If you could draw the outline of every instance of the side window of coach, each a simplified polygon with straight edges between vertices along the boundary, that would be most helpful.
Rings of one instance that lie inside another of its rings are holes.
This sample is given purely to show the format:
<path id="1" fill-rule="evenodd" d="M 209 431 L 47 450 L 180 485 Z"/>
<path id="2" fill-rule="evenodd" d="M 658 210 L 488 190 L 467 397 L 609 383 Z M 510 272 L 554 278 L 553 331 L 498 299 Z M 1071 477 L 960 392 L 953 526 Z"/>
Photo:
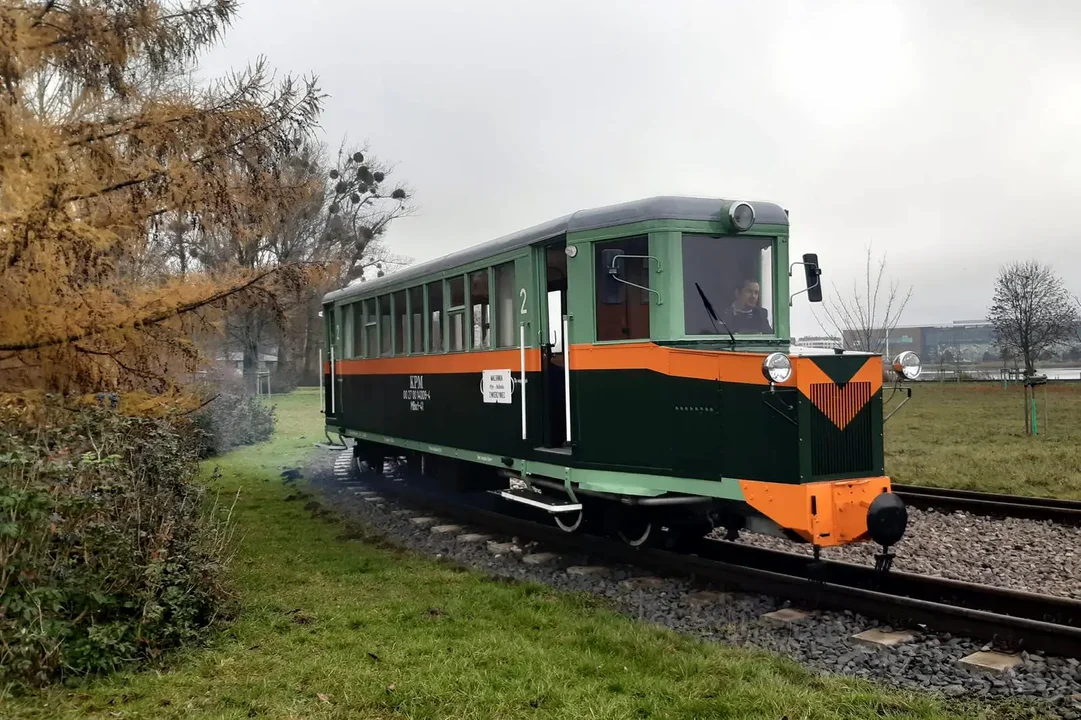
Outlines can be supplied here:
<path id="1" fill-rule="evenodd" d="M 389 295 L 385 295 L 377 298 L 378 305 L 379 321 L 379 355 L 391 355 L 392 330 L 391 299 Z"/>
<path id="2" fill-rule="evenodd" d="M 496 336 L 496 346 L 502 348 L 515 347 L 518 343 L 518 334 L 517 330 L 518 314 L 514 303 L 517 298 L 515 283 L 515 268 L 513 261 L 498 265 L 494 269 L 494 279 L 496 300 L 495 313 L 497 329 Z"/>
<path id="3" fill-rule="evenodd" d="M 471 349 L 486 349 L 491 347 L 490 338 L 490 306 L 488 269 L 483 269 L 469 274 L 472 336 Z"/>
<path id="4" fill-rule="evenodd" d="M 424 353 L 424 319 L 423 288 L 418 286 L 409 289 L 408 294 L 411 338 L 410 353 L 415 354 Z"/>
<path id="5" fill-rule="evenodd" d="M 335 319 L 335 311 L 333 306 L 325 306 L 324 314 L 329 347 L 336 348 L 338 334 Z M 338 354 L 336 350 L 334 354 Z"/>
<path id="6" fill-rule="evenodd" d="M 465 350 L 465 305 L 466 301 L 465 294 L 464 277 L 460 275 L 447 279 L 450 304 L 448 309 L 449 331 L 449 351 L 456 352 Z"/>
<path id="7" fill-rule="evenodd" d="M 650 293 L 644 289 L 650 287 L 649 259 L 648 236 L 630 237 L 596 243 L 594 247 L 596 322 L 597 341 L 611 341 L 648 339 L 650 335 Z"/>
<path id="8" fill-rule="evenodd" d="M 428 351 L 438 353 L 444 352 L 443 330 L 444 322 L 442 280 L 427 284 L 429 323 L 429 344 Z"/>
<path id="9" fill-rule="evenodd" d="M 366 299 L 363 304 L 364 310 L 364 356 L 372 358 L 378 356 L 377 347 L 377 315 L 375 309 L 375 299 Z"/>
<path id="10" fill-rule="evenodd" d="M 358 301 L 349 306 L 350 313 L 352 317 L 351 325 L 352 329 L 352 350 L 351 357 L 359 358 L 363 356 L 363 338 L 364 328 L 363 307 L 361 302 Z"/>
<path id="11" fill-rule="evenodd" d="M 395 355 L 402 355 L 405 353 L 406 341 L 409 335 L 408 328 L 408 319 L 406 303 L 406 291 L 399 291 L 393 294 L 394 336 L 393 351 Z"/>

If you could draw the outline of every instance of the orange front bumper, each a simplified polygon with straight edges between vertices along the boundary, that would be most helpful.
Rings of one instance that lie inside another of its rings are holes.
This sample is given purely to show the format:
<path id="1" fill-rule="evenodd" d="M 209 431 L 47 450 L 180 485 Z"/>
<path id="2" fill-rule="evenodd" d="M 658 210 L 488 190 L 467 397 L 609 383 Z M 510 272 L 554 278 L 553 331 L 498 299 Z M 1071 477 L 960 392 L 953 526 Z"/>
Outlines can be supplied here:
<path id="1" fill-rule="evenodd" d="M 740 484 L 747 504 L 773 521 L 782 528 L 793 531 L 812 544 L 825 547 L 842 545 L 869 540 L 867 520 L 870 504 L 878 495 L 891 491 L 890 478 L 879 477 L 797 484 L 791 484 L 741 480 Z"/>

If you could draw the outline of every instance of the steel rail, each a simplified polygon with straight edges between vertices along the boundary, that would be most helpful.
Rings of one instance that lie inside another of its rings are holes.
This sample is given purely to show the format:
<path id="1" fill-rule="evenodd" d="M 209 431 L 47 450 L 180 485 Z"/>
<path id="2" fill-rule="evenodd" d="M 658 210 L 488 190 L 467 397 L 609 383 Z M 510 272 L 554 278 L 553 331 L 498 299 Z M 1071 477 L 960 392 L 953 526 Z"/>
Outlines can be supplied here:
<path id="1" fill-rule="evenodd" d="M 1054 522 L 1074 526 L 1081 526 L 1081 501 L 999 494 L 964 490 L 905 485 L 893 485 L 892 490 L 908 505 L 922 509 L 969 512 L 973 514 L 1000 517 L 1012 517 Z"/>
<path id="2" fill-rule="evenodd" d="M 609 538 L 581 533 L 571 533 L 515 515 L 460 502 L 452 493 L 421 489 L 412 483 L 393 483 L 384 476 L 368 473 L 362 477 L 381 491 L 445 516 L 495 532 L 537 542 L 552 550 L 584 554 L 606 562 L 633 565 L 662 575 L 687 577 L 735 591 L 748 592 L 797 601 L 809 607 L 839 611 L 851 611 L 901 627 L 930 629 L 988 641 L 1009 649 L 1036 651 L 1067 657 L 1081 657 L 1081 601 L 894 571 L 883 573 L 869 567 L 834 561 L 815 560 L 809 556 L 705 539 L 692 546 L 689 553 L 650 548 L 635 548 Z"/>

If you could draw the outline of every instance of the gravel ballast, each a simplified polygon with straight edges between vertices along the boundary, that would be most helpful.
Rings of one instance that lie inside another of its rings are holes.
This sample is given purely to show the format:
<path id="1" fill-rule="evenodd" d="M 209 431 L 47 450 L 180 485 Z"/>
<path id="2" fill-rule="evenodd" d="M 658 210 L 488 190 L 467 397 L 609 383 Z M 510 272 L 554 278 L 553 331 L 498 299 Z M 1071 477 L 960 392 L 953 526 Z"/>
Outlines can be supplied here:
<path id="1" fill-rule="evenodd" d="M 788 623 L 761 617 L 788 604 L 781 600 L 754 594 L 727 592 L 710 594 L 710 588 L 681 579 L 651 577 L 648 572 L 625 566 L 603 565 L 599 569 L 595 558 L 565 553 L 526 562 L 524 557 L 542 554 L 547 549 L 474 526 L 465 526 L 454 532 L 432 532 L 433 527 L 457 523 L 452 517 L 439 517 L 436 522 L 417 524 L 412 518 L 436 516 L 431 511 L 410 509 L 388 495 L 384 503 L 371 503 L 357 493 L 374 489 L 352 478 L 348 456 L 339 451 L 321 450 L 305 474 L 313 489 L 323 494 L 334 509 L 409 549 L 504 577 L 541 582 L 557 588 L 595 593 L 612 601 L 623 613 L 676 630 L 729 645 L 752 647 L 783 653 L 811 669 L 873 679 L 893 686 L 934 691 L 951 697 L 974 696 L 986 699 L 1009 697 L 1048 700 L 1055 713 L 1070 720 L 1081 720 L 1081 664 L 1078 660 L 1023 653 L 1020 666 L 1001 674 L 972 671 L 958 664 L 961 658 L 991 646 L 979 641 L 913 628 L 915 640 L 889 648 L 873 648 L 851 637 L 870 628 L 886 629 L 878 621 L 847 612 L 812 611 L 807 618 Z M 915 537 L 922 523 L 962 524 L 971 520 L 970 531 L 957 531 L 954 541 L 977 532 L 984 518 L 945 516 L 911 511 L 907 541 L 898 546 L 895 567 L 917 572 L 928 572 L 917 565 L 901 565 L 901 558 L 919 548 L 927 554 L 934 545 L 933 535 L 921 545 Z M 940 544 L 931 556 L 942 559 L 936 564 L 948 568 L 949 551 L 943 552 Z M 458 539 L 462 535 L 490 533 L 491 540 Z M 991 576 L 968 575 L 957 579 L 986 583 Z M 1020 555 L 1018 550 L 1001 553 Z"/>
<path id="2" fill-rule="evenodd" d="M 1043 594 L 1081 599 L 1081 527 L 1071 527 L 1050 522 L 1012 518 L 998 519 L 961 512 L 946 513 L 908 508 L 909 519 L 905 537 L 892 549 L 896 556 L 892 568 L 902 571 Z M 882 551 L 873 542 L 834 548 L 823 548 L 822 558 L 874 566 L 874 555 Z M 814 551 L 809 545 L 792 543 L 782 538 L 743 532 L 737 542 L 771 549 L 810 554 Z"/>

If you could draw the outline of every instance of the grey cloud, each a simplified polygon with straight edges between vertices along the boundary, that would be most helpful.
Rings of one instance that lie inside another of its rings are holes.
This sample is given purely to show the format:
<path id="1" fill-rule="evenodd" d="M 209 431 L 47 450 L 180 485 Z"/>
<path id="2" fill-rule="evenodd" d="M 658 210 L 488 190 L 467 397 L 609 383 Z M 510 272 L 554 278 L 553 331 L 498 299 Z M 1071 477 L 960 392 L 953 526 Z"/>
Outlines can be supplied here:
<path id="1" fill-rule="evenodd" d="M 983 316 L 999 264 L 1029 256 L 1054 263 L 1073 291 L 1081 292 L 1081 268 L 1069 262 L 1078 236 L 1072 211 L 1081 181 L 1081 4 L 1056 2 L 762 2 L 618 1 L 310 3 L 301 22 L 294 2 L 250 1 L 223 46 L 205 59 L 206 74 L 218 75 L 263 53 L 282 71 L 317 73 L 330 97 L 323 122 L 328 142 L 365 139 L 416 188 L 421 213 L 394 226 L 391 239 L 399 251 L 423 260 L 584 207 L 670 192 L 772 199 L 792 209 L 793 252 L 818 251 L 830 279 L 844 289 L 861 273 L 865 244 L 889 251 L 891 275 L 915 290 L 902 322 L 942 322 Z M 795 333 L 818 330 L 804 299 L 793 308 Z"/>

